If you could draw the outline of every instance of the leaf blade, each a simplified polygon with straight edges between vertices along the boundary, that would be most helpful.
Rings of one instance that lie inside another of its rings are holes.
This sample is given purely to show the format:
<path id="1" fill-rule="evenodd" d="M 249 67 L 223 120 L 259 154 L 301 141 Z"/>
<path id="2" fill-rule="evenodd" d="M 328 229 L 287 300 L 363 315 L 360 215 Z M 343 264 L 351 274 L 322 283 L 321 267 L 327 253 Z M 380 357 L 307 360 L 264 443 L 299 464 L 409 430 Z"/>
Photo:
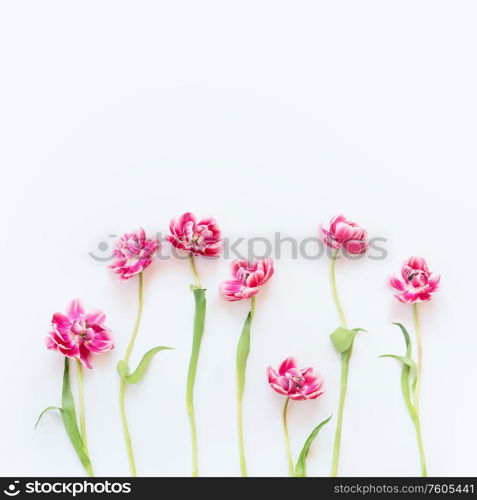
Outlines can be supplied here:
<path id="1" fill-rule="evenodd" d="M 306 440 L 298 459 L 295 469 L 295 477 L 306 477 L 307 474 L 306 469 L 306 459 L 308 455 L 311 446 L 313 442 L 317 436 L 322 427 L 328 423 L 332 417 L 330 414 L 330 416 L 315 427 Z"/>
<path id="2" fill-rule="evenodd" d="M 247 316 L 237 345 L 236 358 L 237 393 L 239 400 L 241 400 L 243 395 L 245 384 L 246 365 L 250 350 L 250 335 L 252 316 L 251 310 Z"/>
<path id="3" fill-rule="evenodd" d="M 135 384 L 139 382 L 144 376 L 146 371 L 155 355 L 159 352 L 163 350 L 172 350 L 174 349 L 169 347 L 163 346 L 158 346 L 149 350 L 144 354 L 134 372 L 130 374 L 130 368 L 126 361 L 122 360 L 118 362 L 117 367 L 117 371 L 123 381 L 129 384 Z"/>

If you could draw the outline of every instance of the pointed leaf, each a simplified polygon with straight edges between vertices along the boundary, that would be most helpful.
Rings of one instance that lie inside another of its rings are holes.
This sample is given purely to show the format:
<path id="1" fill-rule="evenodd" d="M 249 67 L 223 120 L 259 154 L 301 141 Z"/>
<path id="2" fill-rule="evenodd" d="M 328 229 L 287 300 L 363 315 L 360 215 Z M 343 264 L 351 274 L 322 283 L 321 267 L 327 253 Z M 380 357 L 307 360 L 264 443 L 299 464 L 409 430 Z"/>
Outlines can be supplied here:
<path id="1" fill-rule="evenodd" d="M 62 393 L 62 408 L 52 406 L 48 407 L 41 413 L 36 425 L 46 412 L 55 409 L 60 411 L 66 432 L 81 462 L 88 473 L 92 471 L 91 462 L 84 449 L 82 438 L 77 423 L 74 400 L 71 388 L 69 372 L 69 358 L 65 356 L 65 358 Z"/>
<path id="2" fill-rule="evenodd" d="M 91 470 L 91 462 L 84 449 L 83 442 L 78 426 L 73 395 L 71 390 L 71 386 L 69 372 L 69 358 L 65 357 L 65 364 L 63 380 L 62 399 L 62 408 L 61 413 L 66 431 L 75 450 L 81 462 L 87 471 Z"/>
<path id="3" fill-rule="evenodd" d="M 194 418 L 194 405 L 193 403 L 194 387 L 200 348 L 204 330 L 206 310 L 206 305 L 205 292 L 206 290 L 193 285 L 191 285 L 191 289 L 194 294 L 195 304 L 195 310 L 193 330 L 193 338 L 191 355 L 189 365 L 186 392 L 186 401 L 188 414 L 192 422 Z"/>
<path id="4" fill-rule="evenodd" d="M 331 341 L 334 347 L 337 352 L 342 354 L 351 349 L 352 347 L 355 336 L 358 331 L 365 331 L 358 328 L 350 330 L 342 327 L 338 327 L 330 336 Z"/>
<path id="5" fill-rule="evenodd" d="M 308 455 L 310 447 L 318 434 L 321 428 L 325 425 L 331 420 L 332 415 L 318 425 L 311 433 L 307 439 L 299 456 L 295 470 L 295 477 L 306 477 L 307 474 L 306 469 L 306 459 Z"/>
<path id="6" fill-rule="evenodd" d="M 416 370 L 417 368 L 416 364 L 412 359 L 405 356 L 394 355 L 390 354 L 385 354 L 387 355 L 383 355 L 379 356 L 380 358 L 389 357 L 393 358 L 408 366 L 412 370 Z"/>
<path id="7" fill-rule="evenodd" d="M 246 318 L 242 332 L 238 342 L 236 356 L 237 391 L 238 400 L 241 401 L 245 384 L 245 380 L 246 364 L 250 349 L 250 332 L 252 316 L 250 311 Z"/>
<path id="8" fill-rule="evenodd" d="M 391 355 L 391 354 L 379 356 L 382 357 L 390 357 L 402 362 L 401 381 L 401 387 L 404 400 L 412 419 L 417 415 L 414 407 L 411 396 L 411 388 L 414 388 L 417 380 L 417 368 L 416 363 L 411 359 L 412 347 L 410 336 L 405 327 L 399 323 L 393 323 L 400 328 L 405 340 L 406 346 L 406 352 L 405 356 Z"/>
<path id="9" fill-rule="evenodd" d="M 135 371 L 130 375 L 130 369 L 126 361 L 122 360 L 118 362 L 117 366 L 117 370 L 120 376 L 123 381 L 129 384 L 135 384 L 139 382 L 143 377 L 147 369 L 155 354 L 163 350 L 170 350 L 174 348 L 162 346 L 158 346 L 149 350 L 144 354 Z"/>
<path id="10" fill-rule="evenodd" d="M 35 430 L 40 421 L 44 415 L 45 414 L 50 411 L 57 410 L 61 413 L 62 412 L 62 408 L 55 406 L 50 406 L 46 408 L 40 413 L 40 414 L 35 424 L 34 428 Z"/>

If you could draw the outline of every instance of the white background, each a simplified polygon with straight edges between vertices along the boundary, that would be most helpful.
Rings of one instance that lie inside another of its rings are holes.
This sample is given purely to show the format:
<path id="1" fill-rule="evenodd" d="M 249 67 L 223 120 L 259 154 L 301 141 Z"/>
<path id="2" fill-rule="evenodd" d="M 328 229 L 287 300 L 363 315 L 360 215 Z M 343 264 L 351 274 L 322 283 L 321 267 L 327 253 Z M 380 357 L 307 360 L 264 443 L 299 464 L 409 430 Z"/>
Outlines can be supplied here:
<path id="1" fill-rule="evenodd" d="M 340 469 L 342 475 L 419 475 L 419 466 L 414 431 L 402 400 L 397 362 L 378 359 L 380 353 L 403 353 L 403 340 L 393 321 L 412 326 L 411 307 L 397 303 L 385 280 L 410 255 L 426 256 L 432 270 L 442 274 L 442 288 L 431 303 L 421 306 L 425 359 L 422 390 L 422 418 L 430 475 L 475 475 L 477 438 L 475 390 L 477 337 L 474 322 L 476 269 L 475 184 L 477 115 L 476 26 L 477 4 L 471 1 L 351 1 L 132 2 L 116 1 L 4 1 L 0 10 L 2 216 L 1 273 L 2 334 L 1 363 L 0 466 L 1 475 L 83 475 L 57 414 L 48 414 L 35 432 L 32 426 L 43 407 L 60 403 L 63 358 L 43 346 L 51 315 L 76 296 L 105 311 L 118 347 L 97 360 L 85 377 L 87 421 L 91 454 L 97 475 L 127 475 L 129 471 L 119 417 L 116 363 L 123 355 L 135 320 L 137 281 L 119 284 L 106 266 L 87 255 L 98 251 L 97 243 L 142 225 L 150 233 L 167 231 L 170 218 L 185 211 L 217 217 L 226 238 L 272 237 L 275 231 L 300 239 L 317 235 L 319 224 L 341 211 L 367 228 L 371 237 L 386 237 L 386 259 L 339 262 L 336 275 L 349 324 L 369 330 L 357 338 L 351 363 Z M 276 274 L 258 297 L 244 405 L 248 464 L 250 475 L 287 475 L 287 468 L 280 422 L 283 399 L 266 385 L 265 367 L 294 354 L 304 366 L 314 365 L 326 379 L 326 395 L 314 401 L 292 403 L 288 419 L 295 458 L 312 427 L 332 413 L 336 415 L 340 364 L 327 336 L 339 324 L 329 289 L 328 258 L 292 260 L 284 247 L 284 256 L 276 262 Z M 185 407 L 185 381 L 190 350 L 193 309 L 190 269 L 185 261 L 156 262 L 145 275 L 145 315 L 132 361 L 133 366 L 147 348 L 160 344 L 177 348 L 158 355 L 142 383 L 127 390 L 127 407 L 140 475 L 190 475 L 190 439 Z M 202 475 L 239 475 L 235 412 L 234 361 L 236 344 L 247 310 L 247 303 L 227 303 L 218 295 L 218 282 L 228 278 L 229 261 L 197 262 L 203 283 L 208 289 L 208 314 L 196 385 L 196 407 Z M 335 422 L 321 432 L 309 457 L 309 475 L 329 475 Z"/>

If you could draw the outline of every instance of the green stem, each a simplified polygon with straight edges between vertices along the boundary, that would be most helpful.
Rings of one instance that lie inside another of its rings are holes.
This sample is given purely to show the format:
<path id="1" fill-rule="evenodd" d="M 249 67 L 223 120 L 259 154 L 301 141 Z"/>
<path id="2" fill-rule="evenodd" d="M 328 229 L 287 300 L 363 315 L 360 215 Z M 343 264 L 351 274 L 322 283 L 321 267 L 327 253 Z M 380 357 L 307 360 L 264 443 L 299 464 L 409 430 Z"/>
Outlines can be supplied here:
<path id="1" fill-rule="evenodd" d="M 341 355 L 342 362 L 340 392 L 336 430 L 332 463 L 331 477 L 337 477 L 338 469 L 341 441 L 343 416 L 345 400 L 346 396 L 349 362 L 351 355 L 351 348 Z M 338 249 L 335 249 L 332 256 L 330 266 L 330 276 L 332 293 L 335 305 L 337 309 L 341 325 L 343 328 L 347 328 L 346 318 L 340 301 L 336 284 L 335 271 L 335 265 L 338 253 Z"/>
<path id="2" fill-rule="evenodd" d="M 418 308 L 418 304 L 414 302 L 413 307 L 413 317 L 417 340 L 418 354 L 417 368 L 416 383 L 414 395 L 414 404 L 417 414 L 419 411 L 419 400 L 421 379 L 422 369 L 423 356 L 422 347 L 422 341 Z"/>
<path id="3" fill-rule="evenodd" d="M 351 349 L 341 354 L 342 360 L 340 394 L 337 420 L 337 424 L 335 436 L 333 456 L 331 476 L 336 478 L 338 471 L 338 467 L 340 451 L 344 406 L 346 394 L 349 364 L 349 360 L 351 355 Z"/>
<path id="4" fill-rule="evenodd" d="M 195 283 L 198 288 L 202 288 L 199 277 L 196 267 L 194 257 L 192 254 L 189 254 L 189 261 L 191 268 L 193 276 Z"/>
<path id="5" fill-rule="evenodd" d="M 131 438 L 128 425 L 125 408 L 125 391 L 126 385 L 125 383 L 121 378 L 119 395 L 120 409 L 124 438 L 127 449 L 128 457 L 130 466 L 131 476 L 136 478 L 137 474 Z M 136 321 L 130 341 L 128 345 L 124 359 L 125 362 L 128 363 L 132 352 L 139 329 L 141 321 L 143 309 L 143 277 L 141 272 L 138 276 L 139 280 L 138 291 L 138 311 Z"/>
<path id="6" fill-rule="evenodd" d="M 424 447 L 421 429 L 420 422 L 420 418 L 417 412 L 414 418 L 413 417 L 413 422 L 415 427 L 418 446 L 420 459 L 421 463 L 421 473 L 422 477 L 427 477 L 427 469 L 425 455 Z"/>
<path id="7" fill-rule="evenodd" d="M 191 432 L 192 448 L 192 476 L 197 478 L 199 474 L 198 461 L 197 429 L 196 427 L 194 405 L 194 388 L 200 349 L 204 328 L 206 308 L 205 289 L 202 289 L 195 265 L 193 256 L 190 256 L 190 263 L 196 286 L 192 288 L 195 300 L 195 309 L 193 333 L 193 341 L 188 374 L 186 392 L 186 403 Z"/>
<path id="8" fill-rule="evenodd" d="M 287 411 L 290 398 L 287 397 L 284 406 L 282 419 L 285 442 L 286 451 L 289 469 L 290 477 L 294 477 L 295 475 L 294 467 L 291 449 L 288 432 L 287 421 Z"/>
<path id="9" fill-rule="evenodd" d="M 239 448 L 241 472 L 243 477 L 247 477 L 247 472 L 244 441 L 243 422 L 243 413 L 242 406 L 245 381 L 245 376 L 246 364 L 250 348 L 250 327 L 254 317 L 256 300 L 254 295 L 251 299 L 251 307 L 249 315 L 247 317 L 237 348 L 237 358 L 236 369 L 237 373 L 236 377 L 237 381 L 237 412 L 238 432 Z"/>
<path id="10" fill-rule="evenodd" d="M 427 469 L 422 435 L 420 422 L 419 409 L 419 401 L 421 380 L 423 357 L 422 340 L 418 307 L 418 303 L 413 303 L 413 315 L 418 347 L 418 356 L 416 380 L 416 384 L 414 394 L 414 403 L 415 415 L 413 419 L 413 422 L 415 426 L 420 458 L 421 464 L 421 472 L 423 477 L 427 477 Z"/>
<path id="11" fill-rule="evenodd" d="M 89 456 L 87 441 L 86 428 L 85 411 L 84 398 L 84 394 L 83 375 L 81 362 L 76 358 L 76 364 L 78 381 L 79 403 L 80 425 L 80 429 L 83 446 L 85 453 Z M 90 465 L 87 469 L 88 477 L 94 477 L 92 466 Z"/>
<path id="12" fill-rule="evenodd" d="M 343 328 L 347 328 L 347 325 L 344 313 L 339 297 L 336 284 L 335 271 L 335 265 L 337 258 L 339 249 L 335 249 L 333 252 L 330 264 L 330 270 L 331 286 L 333 297 L 334 302 L 337 309 L 341 325 Z"/>

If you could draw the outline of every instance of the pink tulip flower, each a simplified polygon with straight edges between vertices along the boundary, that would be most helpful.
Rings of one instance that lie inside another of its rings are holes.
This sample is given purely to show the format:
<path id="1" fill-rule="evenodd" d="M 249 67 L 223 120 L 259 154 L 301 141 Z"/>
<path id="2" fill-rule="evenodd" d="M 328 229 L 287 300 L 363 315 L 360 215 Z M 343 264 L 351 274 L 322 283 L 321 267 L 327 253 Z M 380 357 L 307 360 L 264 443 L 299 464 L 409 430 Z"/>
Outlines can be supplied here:
<path id="1" fill-rule="evenodd" d="M 110 267 L 114 272 L 119 274 L 119 281 L 125 281 L 137 275 L 147 268 L 151 263 L 155 253 L 159 247 L 159 241 L 146 238 L 145 230 L 140 227 L 139 231 L 124 234 L 118 241 L 115 246 L 113 252 L 115 259 L 113 263 Z"/>
<path id="2" fill-rule="evenodd" d="M 357 224 L 347 219 L 344 215 L 340 214 L 332 218 L 329 229 L 320 228 L 323 240 L 327 245 L 335 249 L 345 248 L 343 249 L 350 254 L 360 254 L 366 252 L 368 247 L 367 236 L 367 232 Z"/>
<path id="3" fill-rule="evenodd" d="M 221 232 L 214 218 L 206 218 L 197 222 L 196 218 L 192 213 L 188 212 L 170 221 L 170 229 L 171 235 L 167 236 L 168 241 L 175 247 L 186 251 L 190 254 L 194 256 L 202 255 L 203 256 L 213 257 L 218 256 L 222 248 Z"/>
<path id="4" fill-rule="evenodd" d="M 99 354 L 113 349 L 114 345 L 110 330 L 104 326 L 105 314 L 99 310 L 94 310 L 89 313 L 85 313 L 84 307 L 79 299 L 74 299 L 69 304 L 66 315 L 61 313 L 54 313 L 52 320 L 52 330 L 45 339 L 47 348 L 51 350 L 55 350 L 70 358 L 77 358 L 82 364 L 88 368 L 92 368 L 91 360 L 92 358 L 91 353 Z"/>
<path id="5" fill-rule="evenodd" d="M 394 295 L 398 300 L 404 303 L 426 302 L 432 298 L 432 293 L 438 290 L 441 276 L 430 272 L 424 258 L 418 257 L 411 257 L 403 263 L 401 271 L 402 279 L 394 275 L 391 277 L 390 282 L 393 287 L 402 293 Z"/>
<path id="6" fill-rule="evenodd" d="M 248 299 L 255 295 L 260 291 L 260 287 L 268 281 L 274 273 L 273 259 L 272 258 L 254 260 L 251 264 L 248 260 L 236 260 L 231 263 L 231 273 L 235 279 L 222 282 L 219 288 L 225 299 L 229 301 L 236 301 L 244 299 Z"/>
<path id="7" fill-rule="evenodd" d="M 323 394 L 323 378 L 312 368 L 308 368 L 302 369 L 298 368 L 295 358 L 289 357 L 282 362 L 277 372 L 271 367 L 267 368 L 268 381 L 272 389 L 279 393 L 288 397 L 293 400 L 304 400 L 315 399 Z"/>

